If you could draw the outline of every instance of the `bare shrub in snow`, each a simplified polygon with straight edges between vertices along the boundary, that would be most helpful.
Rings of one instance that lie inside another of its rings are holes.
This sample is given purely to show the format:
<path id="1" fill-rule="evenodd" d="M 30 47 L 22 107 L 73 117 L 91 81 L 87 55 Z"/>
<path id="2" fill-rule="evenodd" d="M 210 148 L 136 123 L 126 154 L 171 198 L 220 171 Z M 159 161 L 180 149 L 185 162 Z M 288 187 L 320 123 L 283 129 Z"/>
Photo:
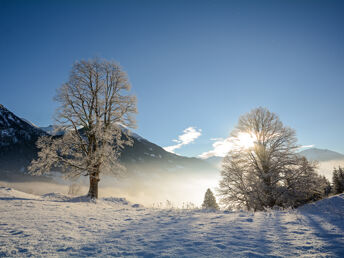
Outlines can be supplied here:
<path id="1" fill-rule="evenodd" d="M 235 141 L 232 149 L 223 160 L 221 174 L 222 178 L 219 185 L 219 194 L 221 197 L 221 202 L 228 208 L 245 208 L 249 210 L 262 210 L 276 206 L 284 207 L 297 206 L 306 202 L 320 198 L 323 194 L 324 181 L 315 173 L 316 163 L 312 163 L 297 154 L 298 147 L 295 131 L 288 127 L 284 126 L 277 115 L 264 108 L 260 107 L 240 117 L 238 124 L 231 134 Z"/>
<path id="2" fill-rule="evenodd" d="M 166 201 L 165 205 L 166 209 L 173 209 L 174 207 L 173 203 L 169 200 L 166 200 Z"/>
<path id="3" fill-rule="evenodd" d="M 197 208 L 195 204 L 191 202 L 184 202 L 183 201 L 182 206 L 183 211 L 184 209 L 188 210 L 192 210 Z"/>
<path id="4" fill-rule="evenodd" d="M 73 178 L 83 175 L 89 177 L 90 185 L 88 195 L 92 198 L 98 198 L 98 183 L 100 179 L 100 174 L 105 173 L 118 174 L 125 169 L 118 161 L 121 149 L 126 145 L 131 145 L 132 141 L 125 127 L 134 128 L 135 124 L 133 116 L 136 112 L 136 97 L 129 95 L 130 85 L 126 74 L 117 63 L 95 59 L 93 60 L 76 62 L 73 67 L 68 81 L 59 89 L 55 99 L 60 105 L 56 114 L 57 127 L 62 127 L 66 129 L 66 133 L 61 137 L 43 137 L 38 140 L 37 145 L 40 150 L 38 154 L 38 159 L 32 161 L 29 170 L 32 174 L 41 174 L 49 171 L 55 167 L 59 167 L 69 177 Z"/>

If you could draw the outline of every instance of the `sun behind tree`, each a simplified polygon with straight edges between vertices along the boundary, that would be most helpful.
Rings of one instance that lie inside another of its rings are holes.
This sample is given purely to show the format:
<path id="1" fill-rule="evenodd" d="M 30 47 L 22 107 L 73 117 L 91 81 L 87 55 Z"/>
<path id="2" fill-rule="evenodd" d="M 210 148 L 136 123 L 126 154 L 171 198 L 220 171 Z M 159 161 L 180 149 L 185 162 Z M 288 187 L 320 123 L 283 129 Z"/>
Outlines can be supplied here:
<path id="1" fill-rule="evenodd" d="M 245 208 L 249 210 L 262 210 L 276 206 L 287 207 L 291 206 L 295 207 L 307 202 L 321 198 L 324 194 L 324 190 L 326 187 L 326 181 L 315 173 L 316 164 L 310 163 L 305 157 L 301 157 L 297 152 L 299 148 L 295 134 L 295 131 L 288 127 L 283 125 L 278 116 L 265 108 L 259 107 L 240 117 L 238 125 L 232 133 L 232 137 L 237 139 L 237 143 L 224 159 L 222 164 L 221 179 L 219 187 L 219 192 L 221 196 L 221 202 L 228 208 Z"/>
<path id="2" fill-rule="evenodd" d="M 56 114 L 57 128 L 65 127 L 65 134 L 61 137 L 43 137 L 38 140 L 37 145 L 40 150 L 37 160 L 32 160 L 29 170 L 32 174 L 42 174 L 59 167 L 67 177 L 77 177 L 81 175 L 88 176 L 90 181 L 88 196 L 92 198 L 98 198 L 98 183 L 100 179 L 100 174 L 107 173 L 117 174 L 125 168 L 118 163 L 119 151 L 126 145 L 131 145 L 132 141 L 129 136 L 127 128 L 135 128 L 135 121 L 133 116 L 136 112 L 136 96 L 129 95 L 130 85 L 127 75 L 117 63 L 98 59 L 86 61 L 79 61 L 74 64 L 68 81 L 58 90 L 55 100 L 60 104 Z"/>

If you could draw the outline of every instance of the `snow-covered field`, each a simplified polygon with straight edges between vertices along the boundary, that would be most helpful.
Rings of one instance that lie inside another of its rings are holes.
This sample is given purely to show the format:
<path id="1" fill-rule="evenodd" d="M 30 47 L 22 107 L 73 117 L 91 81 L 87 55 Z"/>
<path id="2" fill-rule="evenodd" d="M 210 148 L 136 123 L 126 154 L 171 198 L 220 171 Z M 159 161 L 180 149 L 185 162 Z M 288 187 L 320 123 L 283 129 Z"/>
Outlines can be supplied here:
<path id="1" fill-rule="evenodd" d="M 10 188 L 0 187 L 0 256 L 39 256 L 43 257 L 60 256 L 117 256 L 152 257 L 156 256 L 177 257 L 227 257 L 294 256 L 327 256 L 344 257 L 344 194 L 332 197 L 296 210 L 260 212 L 255 213 L 241 212 L 206 212 L 198 210 L 174 210 L 146 208 L 128 203 L 124 199 L 112 198 L 103 198 L 94 203 L 81 198 L 72 198 L 59 194 L 48 194 L 41 196 L 27 194 Z"/>

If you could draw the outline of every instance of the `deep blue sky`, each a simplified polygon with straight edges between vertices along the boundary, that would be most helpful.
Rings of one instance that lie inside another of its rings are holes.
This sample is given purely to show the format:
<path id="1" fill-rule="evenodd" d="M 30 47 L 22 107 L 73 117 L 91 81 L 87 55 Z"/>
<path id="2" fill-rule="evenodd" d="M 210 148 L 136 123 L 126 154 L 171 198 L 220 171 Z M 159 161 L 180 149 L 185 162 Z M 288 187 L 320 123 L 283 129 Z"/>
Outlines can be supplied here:
<path id="1" fill-rule="evenodd" d="M 211 149 L 212 142 L 210 138 L 227 137 L 235 125 L 240 115 L 258 106 L 263 106 L 280 115 L 282 121 L 296 130 L 300 144 L 326 148 L 344 153 L 344 2 L 331 0 L 259 1 L 92 1 L 4 1 L 0 0 L 0 102 L 18 115 L 42 126 L 50 125 L 56 105 L 53 100 L 56 88 L 66 81 L 73 62 L 77 60 L 98 57 L 117 60 L 128 73 L 134 92 L 138 98 L 138 134 L 162 146 L 174 145 L 172 140 L 177 138 L 185 128 L 192 126 L 202 130 L 202 135 L 191 144 L 185 145 L 175 151 L 183 155 L 194 156 Z"/>

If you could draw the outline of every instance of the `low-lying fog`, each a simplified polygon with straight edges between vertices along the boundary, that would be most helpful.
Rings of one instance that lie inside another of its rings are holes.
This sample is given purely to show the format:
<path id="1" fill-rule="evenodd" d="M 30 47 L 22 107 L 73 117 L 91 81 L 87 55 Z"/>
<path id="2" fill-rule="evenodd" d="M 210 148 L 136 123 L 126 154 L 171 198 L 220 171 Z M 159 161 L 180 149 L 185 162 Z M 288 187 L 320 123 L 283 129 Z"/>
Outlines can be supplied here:
<path id="1" fill-rule="evenodd" d="M 332 182 L 332 176 L 334 168 L 338 168 L 339 166 L 344 167 L 344 160 L 329 160 L 331 161 L 327 161 L 319 162 L 318 167 L 318 173 L 324 176 L 331 182 Z"/>
<path id="2" fill-rule="evenodd" d="M 139 203 L 149 207 L 159 207 L 163 208 L 168 207 L 200 207 L 203 201 L 205 192 L 209 187 L 216 195 L 216 189 L 221 176 L 219 170 L 199 173 L 193 172 L 170 172 L 147 174 L 149 173 L 139 173 L 134 176 L 117 178 L 106 176 L 101 177 L 99 188 L 99 197 L 123 197 L 134 203 Z M 88 189 L 88 178 L 84 177 L 76 181 L 65 181 L 58 177 L 54 177 L 54 183 L 42 182 L 10 182 L 0 181 L 0 185 L 14 188 L 25 192 L 39 195 L 52 192 L 59 192 L 65 194 L 83 195 L 87 193 Z M 332 172 L 334 167 L 344 166 L 344 160 L 334 160 L 332 161 L 320 162 L 318 172 L 332 181 Z"/>
<path id="3" fill-rule="evenodd" d="M 163 208 L 172 206 L 181 208 L 184 207 L 201 206 L 207 188 L 211 188 L 215 192 L 219 179 L 219 173 L 216 174 L 212 173 L 198 175 L 194 173 L 187 174 L 183 173 L 179 173 L 172 175 L 163 174 L 161 175 L 151 175 L 143 174 L 139 176 L 131 177 L 123 177 L 118 179 L 108 176 L 101 177 L 99 188 L 99 197 L 124 197 L 128 200 L 134 203 L 139 203 L 149 207 L 159 207 Z M 89 180 L 85 177 L 75 181 L 65 181 L 58 178 L 53 179 L 57 183 L 39 182 L 10 182 L 0 181 L 0 185 L 14 188 L 29 193 L 40 195 L 52 192 L 59 192 L 64 194 L 68 194 L 74 191 L 73 195 L 83 195 L 88 193 Z"/>

